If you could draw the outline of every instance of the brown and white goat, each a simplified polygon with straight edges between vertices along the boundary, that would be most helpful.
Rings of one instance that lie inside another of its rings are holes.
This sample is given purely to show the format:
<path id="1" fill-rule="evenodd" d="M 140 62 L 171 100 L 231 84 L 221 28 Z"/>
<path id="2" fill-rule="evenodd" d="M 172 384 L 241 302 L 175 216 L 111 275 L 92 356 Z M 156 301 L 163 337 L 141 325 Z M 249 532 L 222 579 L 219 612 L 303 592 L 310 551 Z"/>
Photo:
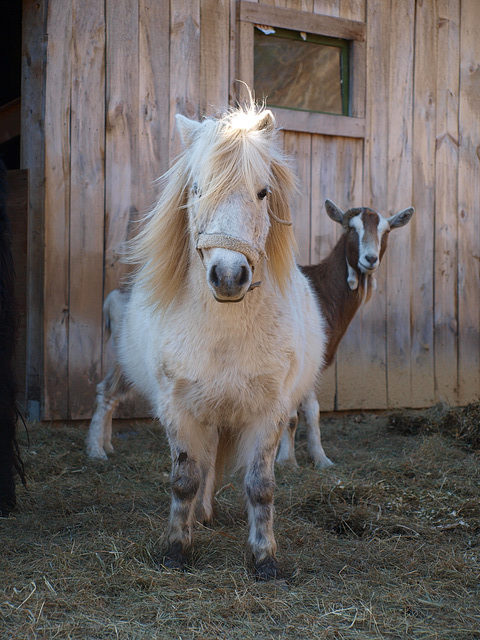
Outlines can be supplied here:
<path id="1" fill-rule="evenodd" d="M 343 233 L 328 257 L 316 265 L 301 266 L 301 270 L 309 279 L 314 289 L 326 323 L 327 343 L 323 371 L 332 364 L 339 344 L 354 316 L 362 304 L 368 302 L 376 285 L 374 274 L 378 268 L 386 250 L 389 232 L 393 229 L 406 225 L 414 214 L 414 209 L 410 207 L 388 218 L 368 208 L 352 208 L 345 213 L 331 201 L 327 199 L 325 205 L 327 213 L 331 219 L 343 226 Z M 324 468 L 333 464 L 322 448 L 319 424 L 319 404 L 313 388 L 300 408 L 305 417 L 308 453 L 317 467 Z M 288 428 L 284 432 L 277 456 L 277 463 L 296 465 L 294 446 L 295 435 L 298 423 L 298 413 L 291 418 Z"/>

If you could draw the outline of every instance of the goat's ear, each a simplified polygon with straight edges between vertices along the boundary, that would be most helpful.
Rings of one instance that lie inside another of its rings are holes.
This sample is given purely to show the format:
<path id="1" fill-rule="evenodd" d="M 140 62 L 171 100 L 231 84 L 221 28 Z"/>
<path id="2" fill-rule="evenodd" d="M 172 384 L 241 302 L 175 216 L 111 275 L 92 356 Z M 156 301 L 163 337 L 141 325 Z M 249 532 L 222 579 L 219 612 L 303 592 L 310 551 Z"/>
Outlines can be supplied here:
<path id="1" fill-rule="evenodd" d="M 344 214 L 342 210 L 330 200 L 328 198 L 325 202 L 325 206 L 328 216 L 333 220 L 343 225 L 343 220 Z"/>
<path id="2" fill-rule="evenodd" d="M 190 119 L 186 117 L 181 114 L 175 114 L 176 121 L 176 125 L 180 135 L 184 148 L 190 147 L 194 140 L 196 132 L 201 125 L 199 122 Z"/>
<path id="3" fill-rule="evenodd" d="M 391 229 L 403 226 L 407 224 L 410 220 L 414 213 L 414 207 L 410 207 L 403 210 L 394 215 L 387 219 L 389 223 Z"/>

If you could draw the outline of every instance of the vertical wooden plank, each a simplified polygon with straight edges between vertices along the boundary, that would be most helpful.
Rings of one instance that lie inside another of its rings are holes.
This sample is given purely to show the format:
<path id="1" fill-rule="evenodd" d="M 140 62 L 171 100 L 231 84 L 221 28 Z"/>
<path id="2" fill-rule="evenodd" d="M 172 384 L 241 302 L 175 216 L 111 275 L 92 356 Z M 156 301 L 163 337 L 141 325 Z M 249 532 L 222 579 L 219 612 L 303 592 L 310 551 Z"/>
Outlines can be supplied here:
<path id="1" fill-rule="evenodd" d="M 409 224 L 411 235 L 411 278 L 410 282 L 411 318 L 411 392 L 409 404 L 413 407 L 425 407 L 435 404 L 434 373 L 433 295 L 434 216 L 435 204 L 435 150 L 436 128 L 436 74 L 432 72 L 436 65 L 437 47 L 437 21 L 436 2 L 424 2 L 417 0 L 416 5 L 414 91 L 413 130 L 412 160 L 413 168 L 413 183 L 412 200 L 416 213 Z M 395 243 L 397 239 L 395 231 L 391 240 Z M 398 233 L 403 233 L 402 228 Z"/>
<path id="2" fill-rule="evenodd" d="M 19 316 L 15 349 L 15 373 L 18 385 L 18 391 L 17 395 L 21 410 L 24 412 L 26 359 L 26 328 L 27 306 L 27 254 L 28 210 L 28 170 L 8 170 L 7 179 L 7 202 L 6 206 L 12 233 L 12 253 L 15 270 L 15 297 Z"/>
<path id="3" fill-rule="evenodd" d="M 361 21 L 365 21 L 366 5 L 366 0 L 340 0 L 340 17 L 355 20 Z"/>
<path id="4" fill-rule="evenodd" d="M 455 404 L 457 396 L 457 220 L 453 213 L 457 211 L 458 200 L 456 167 L 458 162 L 458 106 L 459 70 L 459 0 L 437 0 L 438 14 L 437 100 L 436 137 L 436 167 L 435 248 L 434 306 L 435 346 L 435 377 L 437 398 L 445 402 Z"/>
<path id="5" fill-rule="evenodd" d="M 45 394 L 44 417 L 48 419 L 64 419 L 68 412 L 67 382 L 68 378 L 69 270 L 70 166 L 70 132 L 72 40 L 72 1 L 62 2 L 49 1 L 47 21 L 48 41 L 45 104 L 45 245 L 44 318 L 44 376 Z"/>
<path id="6" fill-rule="evenodd" d="M 170 32 L 170 0 L 139 0 L 139 100 L 138 104 L 139 116 L 139 162 L 138 166 L 140 185 L 138 197 L 140 212 L 144 211 L 150 207 L 155 198 L 153 181 L 165 172 L 169 165 L 169 130 L 170 122 L 169 111 L 170 101 L 169 97 L 170 83 L 170 48 L 169 44 Z"/>
<path id="7" fill-rule="evenodd" d="M 27 417 L 32 420 L 41 419 L 43 408 L 43 321 L 44 307 L 43 292 L 44 270 L 44 208 L 45 186 L 45 85 L 47 40 L 45 27 L 46 11 L 46 1 L 23 0 L 22 9 L 22 82 L 21 124 L 21 167 L 29 170 L 29 185 L 27 278 L 26 361 L 26 407 Z"/>
<path id="8" fill-rule="evenodd" d="M 338 139 L 330 136 L 313 135 L 311 149 L 311 173 L 312 177 L 311 192 L 311 204 L 310 263 L 317 264 L 330 253 L 336 242 L 339 225 L 335 224 L 326 214 L 324 203 L 325 199 L 329 198 L 337 202 L 339 195 L 336 186 L 336 176 Z M 335 408 L 336 386 L 336 361 L 322 375 L 319 391 L 319 400 L 322 411 L 331 411 Z"/>
<path id="9" fill-rule="evenodd" d="M 364 155 L 364 177 L 363 204 L 383 213 L 387 213 L 387 172 L 388 138 L 389 56 L 390 30 L 390 3 L 379 0 L 370 0 L 367 4 L 367 46 L 366 133 Z M 368 407 L 380 409 L 387 407 L 386 367 L 386 265 L 382 264 L 377 276 L 377 290 L 371 300 L 360 312 L 362 321 L 368 329 L 363 334 L 362 355 L 363 361 L 367 364 L 360 379 L 365 381 L 363 386 L 368 386 Z M 358 379 L 352 376 L 348 382 L 348 388 L 354 389 L 358 386 Z"/>
<path id="10" fill-rule="evenodd" d="M 371 331 L 368 320 L 365 320 L 363 307 L 361 307 L 354 318 L 339 346 L 336 358 L 337 376 L 336 409 L 367 408 L 372 408 L 370 394 L 370 383 L 365 378 L 365 371 L 369 371 L 371 364 L 371 351 L 364 349 L 365 338 Z M 337 199 L 339 205 L 344 211 L 354 206 L 361 206 L 363 202 L 363 161 L 364 145 L 362 140 L 344 138 L 337 140 L 337 154 L 336 179 L 338 192 Z M 342 232 L 340 227 L 338 233 Z"/>
<path id="11" fill-rule="evenodd" d="M 341 227 L 328 217 L 324 208 L 325 199 L 330 198 L 345 210 L 362 201 L 363 180 L 363 141 L 346 138 L 339 138 L 327 136 L 312 136 L 312 160 L 311 219 L 312 223 L 311 240 L 311 262 L 316 263 L 328 255 L 341 233 Z M 347 389 L 344 385 L 343 378 L 350 368 L 351 350 L 357 340 L 357 334 L 352 327 L 344 338 L 337 356 L 337 362 L 324 373 L 320 391 L 321 407 L 325 410 L 332 410 L 335 406 L 335 399 L 338 394 L 341 403 L 348 396 Z M 341 389 L 337 389 L 338 375 L 341 379 L 338 384 Z"/>
<path id="12" fill-rule="evenodd" d="M 181 149 L 180 139 L 175 126 L 175 114 L 180 113 L 192 119 L 199 119 L 200 65 L 200 0 L 172 0 L 171 5 L 171 16 L 170 65 L 170 157 L 171 161 L 178 155 Z"/>
<path id="13" fill-rule="evenodd" d="M 479 37 L 480 19 L 480 3 L 476 0 L 461 0 L 460 66 L 459 127 L 460 139 L 458 177 L 458 324 L 459 329 L 458 358 L 458 400 L 461 406 L 480 398 L 480 200 L 480 41 Z"/>
<path id="14" fill-rule="evenodd" d="M 335 359 L 336 381 L 335 408 L 345 408 L 369 406 L 368 393 L 369 384 L 351 384 L 352 378 L 362 380 L 362 371 L 368 370 L 370 353 L 364 354 L 363 350 L 364 334 L 369 331 L 368 325 L 364 325 L 364 309 L 360 308 L 341 342 Z M 338 140 L 337 144 L 339 157 L 336 174 L 341 192 L 336 196 L 344 210 L 354 206 L 363 206 L 363 163 L 364 145 L 363 140 Z M 350 96 L 352 116 L 365 116 L 365 65 L 366 47 L 365 43 L 353 42 L 351 48 L 353 71 L 350 78 L 351 89 Z M 342 18 L 364 21 L 365 17 L 365 0 L 340 0 L 338 14 Z M 339 228 L 337 234 L 342 233 Z"/>
<path id="15" fill-rule="evenodd" d="M 391 215 L 411 205 L 412 201 L 412 130 L 414 26 L 415 5 L 413 0 L 391 0 L 390 58 L 388 163 L 388 214 Z M 393 233 L 386 257 L 387 285 L 387 398 L 389 407 L 401 407 L 407 404 L 411 396 L 411 364 L 410 265 L 411 244 L 410 239 L 410 225 Z"/>
<path id="16" fill-rule="evenodd" d="M 313 10 L 315 14 L 316 13 L 325 15 L 338 16 L 340 8 L 340 0 L 314 0 L 314 6 Z"/>
<path id="17" fill-rule="evenodd" d="M 200 114 L 212 115 L 228 104 L 229 70 L 225 63 L 229 55 L 229 40 L 230 6 L 229 0 L 201 0 L 200 11 L 201 26 L 200 41 L 200 54 L 201 58 L 200 73 Z"/>
<path id="18" fill-rule="evenodd" d="M 237 67 L 236 76 L 234 84 L 234 94 L 237 100 L 241 103 L 248 100 L 248 94 L 247 87 L 253 90 L 254 82 L 254 27 L 251 23 L 239 21 L 237 25 L 237 39 L 236 43 L 237 49 Z"/>
<path id="19" fill-rule="evenodd" d="M 138 64 L 139 25 L 138 16 L 138 0 L 106 0 L 106 128 L 105 151 L 105 248 L 104 297 L 112 290 L 119 286 L 125 273 L 125 266 L 120 263 L 119 247 L 128 238 L 130 219 L 136 217 L 138 209 L 137 201 L 138 193 L 138 101 L 139 87 Z"/>
<path id="20" fill-rule="evenodd" d="M 311 173 L 312 177 L 311 196 L 311 222 L 310 255 L 311 263 L 317 264 L 328 255 L 334 246 L 339 236 L 340 226 L 331 220 L 326 213 L 324 203 L 328 197 L 341 207 L 340 203 L 347 199 L 342 187 L 344 182 L 338 181 L 337 170 L 338 166 L 339 138 L 329 136 L 313 135 L 311 150 Z"/>
<path id="21" fill-rule="evenodd" d="M 311 134 L 285 132 L 285 149 L 287 153 L 292 159 L 295 172 L 298 178 L 299 189 L 292 199 L 292 217 L 294 224 L 294 231 L 299 250 L 298 257 L 299 264 L 310 264 L 310 201 L 311 179 Z"/>
<path id="22" fill-rule="evenodd" d="M 364 117 L 365 112 L 366 68 L 365 70 L 366 42 L 353 41 L 350 46 L 351 66 L 352 71 L 350 75 L 350 113 L 352 117 Z M 365 8 L 366 0 L 341 0 L 339 13 L 340 17 L 365 22 Z"/>
<path id="23" fill-rule="evenodd" d="M 104 5 L 94 0 L 74 0 L 71 126 L 71 171 L 69 296 L 70 304 L 69 326 L 68 417 L 72 419 L 88 418 L 92 412 L 96 385 L 101 375 L 102 349 L 103 248 L 104 230 L 104 191 L 105 183 L 104 160 L 105 124 L 105 24 Z"/>
<path id="24" fill-rule="evenodd" d="M 326 136 L 312 135 L 311 164 L 312 183 L 311 192 L 311 223 L 310 246 L 310 259 L 312 263 L 316 264 L 328 254 L 334 246 L 338 236 L 337 225 L 330 220 L 325 212 L 324 201 L 329 198 L 336 202 L 335 198 L 339 195 L 334 187 L 335 183 L 334 169 L 336 165 L 337 149 L 337 138 Z M 335 409 L 337 388 L 337 363 L 336 358 L 334 362 L 322 375 L 318 396 L 320 406 L 322 411 L 331 411 Z M 313 12 L 325 15 L 338 16 L 340 0 L 313 0 Z"/>

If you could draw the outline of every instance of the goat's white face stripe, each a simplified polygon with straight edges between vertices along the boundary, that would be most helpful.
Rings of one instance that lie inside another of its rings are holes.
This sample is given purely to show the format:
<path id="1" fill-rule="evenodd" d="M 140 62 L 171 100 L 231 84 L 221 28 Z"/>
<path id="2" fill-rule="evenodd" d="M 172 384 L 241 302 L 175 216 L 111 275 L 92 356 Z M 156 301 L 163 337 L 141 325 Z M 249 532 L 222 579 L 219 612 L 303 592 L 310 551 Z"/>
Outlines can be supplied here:
<path id="1" fill-rule="evenodd" d="M 350 226 L 357 232 L 359 240 L 359 255 L 358 268 L 364 273 L 372 273 L 379 267 L 380 250 L 381 240 L 383 235 L 389 228 L 389 224 L 387 220 L 378 214 L 371 213 L 367 219 L 367 225 L 365 225 L 362 214 L 353 217 L 350 221 Z M 376 224 L 373 224 L 373 216 L 376 215 Z"/>

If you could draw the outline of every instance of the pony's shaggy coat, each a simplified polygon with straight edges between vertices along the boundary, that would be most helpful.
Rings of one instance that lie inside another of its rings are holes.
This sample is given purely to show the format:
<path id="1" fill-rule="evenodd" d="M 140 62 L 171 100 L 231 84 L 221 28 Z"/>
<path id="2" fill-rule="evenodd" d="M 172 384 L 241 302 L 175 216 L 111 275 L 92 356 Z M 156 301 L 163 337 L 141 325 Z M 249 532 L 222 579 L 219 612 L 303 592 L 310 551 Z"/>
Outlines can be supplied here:
<path id="1" fill-rule="evenodd" d="M 186 149 L 165 177 L 164 193 L 131 246 L 130 261 L 138 265 L 129 293 L 113 292 L 106 301 L 106 310 L 111 320 L 116 356 L 115 368 L 98 387 L 97 404 L 87 440 L 88 454 L 102 459 L 111 449 L 111 414 L 127 384 L 144 393 L 166 430 L 172 453 L 172 504 L 163 563 L 171 567 L 182 567 L 191 544 L 194 516 L 206 522 L 213 518 L 213 497 L 227 459 L 243 471 L 250 526 L 249 540 L 258 578 L 272 578 L 279 574 L 273 530 L 274 461 L 279 439 L 290 415 L 316 383 L 324 352 L 324 324 L 309 283 L 294 262 L 295 243 L 290 223 L 289 197 L 296 182 L 278 142 L 272 113 L 253 108 L 233 110 L 221 119 L 208 118 L 199 124 L 177 115 L 177 122 Z M 217 273 L 225 273 L 227 281 L 239 264 L 243 278 L 227 304 L 219 304 L 215 291 Z M 199 237 L 220 237 L 219 246 L 198 251 Z M 233 238 L 253 251 L 232 251 L 220 240 Z M 246 254 L 259 256 L 256 262 Z"/>

